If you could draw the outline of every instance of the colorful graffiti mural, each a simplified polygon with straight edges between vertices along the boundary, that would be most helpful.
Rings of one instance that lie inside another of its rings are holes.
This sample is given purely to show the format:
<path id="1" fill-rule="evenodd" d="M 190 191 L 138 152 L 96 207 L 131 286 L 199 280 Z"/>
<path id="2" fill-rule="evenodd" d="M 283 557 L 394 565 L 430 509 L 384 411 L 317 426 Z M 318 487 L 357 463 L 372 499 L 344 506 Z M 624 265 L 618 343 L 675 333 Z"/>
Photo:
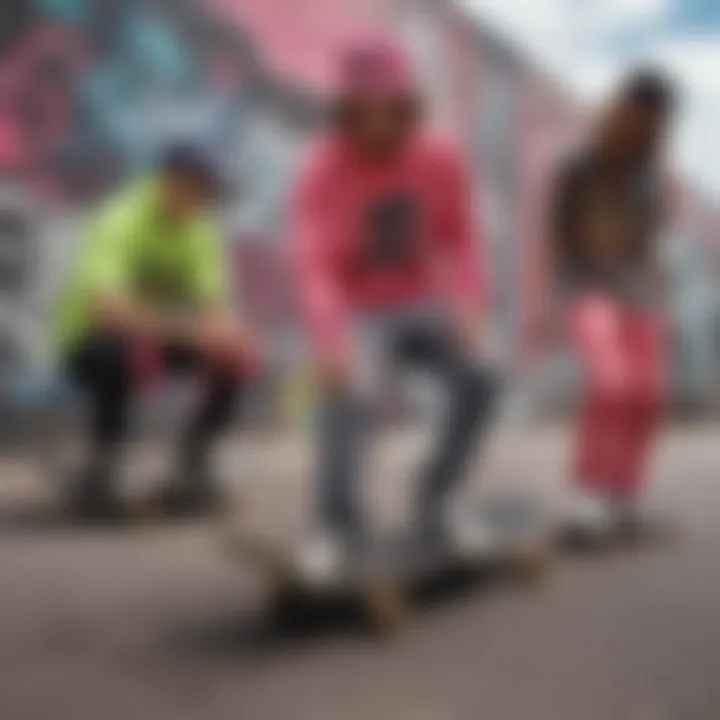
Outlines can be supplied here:
<path id="1" fill-rule="evenodd" d="M 577 110 L 513 51 L 457 10 L 451 0 L 183 0 L 15 0 L 0 3 L 0 190 L 6 181 L 42 199 L 43 212 L 53 218 L 69 214 L 79 219 L 84 208 L 128 176 L 144 171 L 168 137 L 190 135 L 214 150 L 237 187 L 222 213 L 228 235 L 237 245 L 238 272 L 248 310 L 264 328 L 290 326 L 295 319 L 279 245 L 286 195 L 296 160 L 310 130 L 322 119 L 324 95 L 332 85 L 332 63 L 345 39 L 367 25 L 393 25 L 409 42 L 436 121 L 456 134 L 468 149 L 478 180 L 478 205 L 484 217 L 493 277 L 493 322 L 508 360 L 526 351 L 524 331 L 542 288 L 543 213 L 551 164 L 578 126 Z M 33 262 L 61 266 L 48 249 L 58 238 L 33 235 Z M 0 235 L 17 238 L 28 220 L 10 212 L 0 220 Z M 11 262 L 0 268 L 0 283 L 11 287 L 22 274 Z M 27 329 L 22 308 L 7 325 L 20 343 L 20 328 Z M 70 242 L 76 232 L 69 224 Z"/>
<path id="2" fill-rule="evenodd" d="M 518 204 L 521 208 L 519 230 L 524 246 L 521 271 L 521 286 L 523 290 L 523 328 L 522 339 L 526 358 L 532 364 L 538 351 L 536 330 L 538 319 L 546 304 L 552 281 L 551 270 L 548 261 L 548 232 L 552 185 L 559 165 L 575 148 L 583 134 L 585 114 L 565 97 L 543 76 L 536 73 L 527 73 L 522 93 L 521 132 L 519 146 L 519 169 Z"/>
<path id="3" fill-rule="evenodd" d="M 206 9 L 206 3 L 185 0 L 17 0 L 3 27 L 0 51 L 0 174 L 21 176 L 44 193 L 67 202 L 84 200 L 102 193 L 119 178 L 142 169 L 156 153 L 159 143 L 171 135 L 191 134 L 215 149 L 231 168 L 239 163 L 242 144 L 248 132 L 250 96 L 256 101 L 263 76 L 243 33 Z"/>
<path id="4" fill-rule="evenodd" d="M 251 139 L 249 124 L 257 122 L 258 108 L 265 105 L 268 114 L 294 125 L 317 118 L 317 98 L 331 85 L 333 60 L 339 46 L 363 23 L 384 18 L 397 2 L 363 3 L 328 0 L 296 3 L 236 0 L 18 0 L 2 4 L 0 44 L 0 174 L 24 177 L 43 193 L 66 202 L 84 200 L 102 193 L 119 178 L 143 168 L 154 155 L 161 140 L 173 134 L 194 134 L 216 149 L 231 170 L 240 164 L 243 144 Z"/>

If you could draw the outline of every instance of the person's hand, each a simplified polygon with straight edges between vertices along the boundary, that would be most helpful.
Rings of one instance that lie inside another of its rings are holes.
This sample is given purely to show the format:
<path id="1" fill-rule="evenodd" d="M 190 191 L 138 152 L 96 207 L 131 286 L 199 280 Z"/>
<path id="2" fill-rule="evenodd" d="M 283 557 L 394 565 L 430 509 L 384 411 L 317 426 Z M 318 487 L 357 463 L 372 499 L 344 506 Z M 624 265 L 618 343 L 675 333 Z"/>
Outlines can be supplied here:
<path id="1" fill-rule="evenodd" d="M 234 370 L 241 369 L 245 372 L 253 373 L 258 371 L 263 362 L 263 352 L 260 344 L 252 333 L 248 330 L 240 328 L 225 318 L 208 318 L 199 323 L 194 334 L 194 342 L 200 353 L 212 362 Z"/>
<path id="2" fill-rule="evenodd" d="M 240 365 L 245 372 L 251 374 L 255 374 L 260 371 L 265 362 L 265 352 L 261 344 L 256 336 L 248 330 L 237 330 L 234 343 L 235 353 L 231 351 L 231 355 L 238 358 Z"/>

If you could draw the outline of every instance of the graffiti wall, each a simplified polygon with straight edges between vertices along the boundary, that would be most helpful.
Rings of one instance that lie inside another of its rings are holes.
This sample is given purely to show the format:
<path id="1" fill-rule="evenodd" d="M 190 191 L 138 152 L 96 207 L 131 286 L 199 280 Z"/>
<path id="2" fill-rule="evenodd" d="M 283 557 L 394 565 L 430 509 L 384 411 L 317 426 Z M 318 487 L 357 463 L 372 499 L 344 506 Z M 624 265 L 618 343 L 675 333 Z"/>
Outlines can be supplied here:
<path id="1" fill-rule="evenodd" d="M 0 375 L 8 365 L 22 370 L 49 362 L 41 348 L 47 335 L 43 304 L 46 310 L 73 250 L 87 209 L 127 178 L 140 174 L 151 164 L 161 146 L 172 137 L 194 137 L 216 153 L 236 187 L 221 213 L 227 236 L 238 247 L 232 252 L 248 313 L 269 329 L 286 327 L 293 319 L 278 239 L 292 170 L 309 132 L 322 119 L 323 97 L 331 85 L 333 63 L 341 44 L 364 23 L 390 22 L 399 5 L 397 1 L 357 2 L 350 0 L 265 0 L 261 3 L 250 0 L 16 0 L 0 4 L 0 295 Z M 41 285 L 44 291 L 29 293 L 26 288 Z"/>
<path id="2" fill-rule="evenodd" d="M 279 234 L 292 170 L 310 132 L 322 118 L 323 98 L 332 84 L 332 67 L 340 46 L 363 25 L 391 24 L 404 36 L 413 53 L 435 120 L 456 134 L 473 160 L 493 279 L 493 323 L 507 356 L 516 357 L 523 350 L 522 328 L 537 295 L 541 217 L 550 160 L 570 134 L 575 112 L 511 50 L 448 3 L 428 0 L 100 0 L 15 0 L 0 3 L 0 374 L 7 363 L 26 368 L 42 356 L 43 314 L 67 257 L 71 255 L 85 209 L 127 177 L 143 172 L 169 137 L 191 135 L 215 150 L 236 187 L 221 215 L 229 238 L 236 244 L 238 279 L 249 310 L 265 328 L 287 328 L 295 321 Z"/>
<path id="3" fill-rule="evenodd" d="M 518 222 L 520 215 L 518 201 L 518 145 L 523 76 L 517 58 L 491 37 L 483 33 L 477 37 L 478 67 L 474 80 L 477 88 L 471 114 L 473 131 L 472 140 L 473 156 L 481 171 L 482 201 L 486 225 L 485 230 L 493 273 L 493 325 L 499 348 L 505 361 L 511 365 L 518 357 L 521 308 L 517 292 L 521 254 L 523 243 Z"/>
<path id="4" fill-rule="evenodd" d="M 548 264 L 548 239 L 547 235 L 552 184 L 559 165 L 581 141 L 584 116 L 564 98 L 543 77 L 533 73 L 527 73 L 522 94 L 520 130 L 518 148 L 518 206 L 523 209 L 519 216 L 519 234 L 523 238 L 522 275 L 521 279 L 524 326 L 522 336 L 526 356 L 531 362 L 535 351 L 533 329 L 537 320 L 537 309 L 542 308 L 552 281 Z"/>
<path id="5" fill-rule="evenodd" d="M 300 0 L 296 2 L 235 0 L 15 0 L 2 6 L 0 45 L 0 173 L 23 177 L 44 194 L 72 203 L 97 196 L 123 176 L 144 167 L 156 153 L 159 142 L 176 132 L 199 135 L 218 149 L 232 170 L 240 166 L 244 146 L 273 145 L 283 128 L 269 128 L 270 138 L 260 136 L 252 127 L 267 115 L 295 127 L 312 116 L 312 97 L 330 86 L 335 52 L 361 21 L 382 18 L 395 3 L 365 3 L 331 0 Z M 268 174 L 278 177 L 278 153 L 269 161 Z"/>
<path id="6" fill-rule="evenodd" d="M 672 334 L 673 366 L 676 383 L 683 400 L 694 405 L 707 405 L 709 401 L 717 402 L 720 398 L 720 300 L 718 277 L 720 246 L 717 241 L 718 223 L 717 211 L 701 198 L 678 185 L 674 194 L 675 204 L 674 223 L 667 239 L 666 256 L 670 270 L 668 277 L 670 308 L 674 321 Z"/>
<path id="7" fill-rule="evenodd" d="M 20 12 L 11 12 L 0 52 L 0 171 L 19 175 L 45 195 L 68 202 L 80 202 L 101 194 L 123 175 L 141 169 L 154 155 L 159 139 L 172 132 L 201 129 L 209 141 L 222 142 L 232 156 L 242 132 L 242 79 L 248 70 L 242 40 L 224 33 L 221 25 L 197 6 L 186 2 L 93 0 L 19 0 Z"/>

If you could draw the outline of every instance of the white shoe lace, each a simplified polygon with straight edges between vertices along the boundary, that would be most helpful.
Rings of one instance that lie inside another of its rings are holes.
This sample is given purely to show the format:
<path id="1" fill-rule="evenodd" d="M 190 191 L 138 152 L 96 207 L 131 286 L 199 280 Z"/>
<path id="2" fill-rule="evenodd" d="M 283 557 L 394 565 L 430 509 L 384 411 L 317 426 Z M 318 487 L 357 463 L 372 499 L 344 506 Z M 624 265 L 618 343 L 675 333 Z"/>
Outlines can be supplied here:
<path id="1" fill-rule="evenodd" d="M 584 530 L 588 530 L 596 532 L 601 532 L 607 527 L 610 519 L 610 511 L 607 503 L 604 498 L 597 495 L 586 492 L 581 492 L 572 498 L 570 506 L 570 518 L 572 524 Z"/>

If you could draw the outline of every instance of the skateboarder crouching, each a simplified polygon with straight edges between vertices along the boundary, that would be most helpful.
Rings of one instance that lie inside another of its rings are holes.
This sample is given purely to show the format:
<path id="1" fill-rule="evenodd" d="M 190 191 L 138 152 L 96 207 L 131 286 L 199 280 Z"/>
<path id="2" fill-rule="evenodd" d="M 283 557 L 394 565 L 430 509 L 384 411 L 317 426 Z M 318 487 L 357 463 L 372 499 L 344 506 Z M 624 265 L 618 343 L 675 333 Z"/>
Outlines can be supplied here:
<path id="1" fill-rule="evenodd" d="M 229 281 L 216 229 L 207 212 L 221 181 L 212 161 L 200 148 L 185 143 L 167 148 L 154 178 L 140 181 L 109 200 L 90 223 L 87 236 L 60 299 L 57 331 L 62 360 L 70 377 L 83 392 L 89 409 L 86 428 L 90 449 L 89 457 L 72 490 L 72 505 L 81 517 L 102 518 L 115 517 L 122 509 L 118 501 L 118 465 L 123 444 L 128 438 L 128 411 L 142 380 L 155 371 L 196 372 L 205 379 L 204 396 L 198 414 L 181 439 L 177 478 L 163 490 L 161 499 L 167 510 L 190 511 L 209 509 L 217 499 L 217 488 L 209 474 L 208 457 L 210 442 L 231 418 L 244 376 L 258 364 L 256 340 L 230 314 Z"/>
<path id="2" fill-rule="evenodd" d="M 363 532 L 357 495 L 358 475 L 365 451 L 363 440 L 368 399 L 366 381 L 378 367 L 394 364 L 414 365 L 427 371 L 441 381 L 448 399 L 448 415 L 435 453 L 422 473 L 418 498 L 419 524 L 427 537 L 450 533 L 457 542 L 482 543 L 480 524 L 448 521 L 445 502 L 456 485 L 487 418 L 492 394 L 492 379 L 479 361 L 482 335 L 483 277 L 474 222 L 472 185 L 457 149 L 425 128 L 422 106 L 406 54 L 391 38 L 371 37 L 354 43 L 343 56 L 332 130 L 313 150 L 301 172 L 292 201 L 291 239 L 301 294 L 314 343 L 322 389 L 319 438 L 320 460 L 318 487 L 321 530 L 304 551 L 306 561 L 331 571 Z"/>
<path id="3" fill-rule="evenodd" d="M 580 422 L 570 524 L 579 531 L 601 534 L 611 529 L 621 517 L 633 520 L 645 519 L 648 505 L 640 502 L 645 490 L 646 469 L 662 408 L 666 383 L 666 324 L 663 309 L 663 279 L 658 240 L 665 208 L 662 189 L 662 152 L 674 105 L 673 90 L 662 74 L 644 70 L 628 78 L 599 132 L 587 148 L 560 168 L 554 214 L 555 267 L 571 333 L 587 379 L 586 403 Z"/>

